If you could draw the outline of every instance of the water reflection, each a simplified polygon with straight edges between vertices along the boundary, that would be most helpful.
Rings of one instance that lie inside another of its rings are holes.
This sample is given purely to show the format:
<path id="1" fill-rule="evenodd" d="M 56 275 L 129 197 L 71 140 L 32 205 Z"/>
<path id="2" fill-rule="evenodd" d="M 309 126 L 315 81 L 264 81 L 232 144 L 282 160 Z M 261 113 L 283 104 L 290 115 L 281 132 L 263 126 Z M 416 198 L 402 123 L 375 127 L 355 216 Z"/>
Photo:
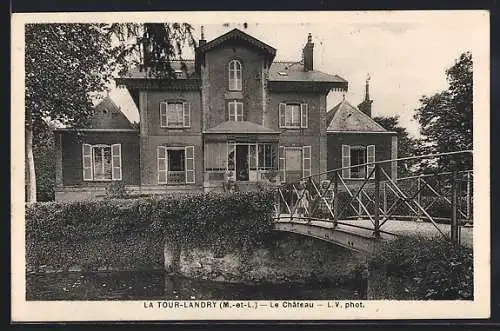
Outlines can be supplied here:
<path id="1" fill-rule="evenodd" d="M 162 269 L 152 271 L 134 271 L 83 273 L 73 272 L 63 273 L 27 274 L 27 300 L 170 300 L 197 300 L 220 299 L 235 300 L 294 299 L 301 300 L 362 299 L 362 285 L 355 282 L 331 283 L 319 283 L 299 284 L 295 283 L 275 284 L 254 284 L 250 285 L 197 280 L 167 275 Z"/>

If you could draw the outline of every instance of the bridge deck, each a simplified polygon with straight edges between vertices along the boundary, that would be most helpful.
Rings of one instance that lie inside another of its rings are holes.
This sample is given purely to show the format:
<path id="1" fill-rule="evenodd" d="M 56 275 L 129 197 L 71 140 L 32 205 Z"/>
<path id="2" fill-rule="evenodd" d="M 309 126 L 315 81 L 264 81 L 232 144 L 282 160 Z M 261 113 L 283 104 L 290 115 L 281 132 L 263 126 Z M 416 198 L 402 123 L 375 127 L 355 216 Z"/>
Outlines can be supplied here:
<path id="1" fill-rule="evenodd" d="M 381 227 L 381 230 L 398 235 L 409 235 L 413 234 L 431 237 L 440 235 L 438 231 L 432 223 L 417 221 L 389 220 Z M 372 237 L 373 231 L 373 225 L 369 219 L 363 219 L 359 220 L 340 220 L 335 230 L 348 232 L 355 235 L 367 238 Z M 319 227 L 330 230 L 333 228 L 333 223 L 329 221 L 311 220 L 297 218 L 293 218 L 293 223 L 302 224 L 308 224 L 312 226 Z M 472 248 L 473 240 L 473 227 L 460 227 L 460 232 L 461 244 Z M 440 230 L 445 234 L 449 236 L 451 231 L 451 226 L 447 224 L 437 224 Z M 280 218 L 277 222 L 290 222 L 290 215 L 281 213 Z M 382 238 L 391 240 L 396 237 L 388 234 L 382 233 Z"/>

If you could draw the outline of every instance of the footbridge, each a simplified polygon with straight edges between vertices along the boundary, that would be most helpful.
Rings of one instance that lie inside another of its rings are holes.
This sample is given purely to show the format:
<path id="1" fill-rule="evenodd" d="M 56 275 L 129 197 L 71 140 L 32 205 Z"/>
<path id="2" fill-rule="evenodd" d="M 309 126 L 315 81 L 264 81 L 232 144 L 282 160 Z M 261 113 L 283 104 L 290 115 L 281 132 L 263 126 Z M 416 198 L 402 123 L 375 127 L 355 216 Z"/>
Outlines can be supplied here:
<path id="1" fill-rule="evenodd" d="M 352 165 L 301 178 L 294 182 L 280 185 L 276 191 L 275 216 L 275 230 L 295 233 L 320 239 L 359 252 L 367 253 L 372 252 L 382 243 L 404 235 L 438 236 L 465 246 L 472 246 L 473 222 L 473 188 L 472 151 L 467 150 L 402 158 Z M 396 169 L 400 177 L 392 175 L 390 169 Z M 358 178 L 351 178 L 354 173 Z"/>

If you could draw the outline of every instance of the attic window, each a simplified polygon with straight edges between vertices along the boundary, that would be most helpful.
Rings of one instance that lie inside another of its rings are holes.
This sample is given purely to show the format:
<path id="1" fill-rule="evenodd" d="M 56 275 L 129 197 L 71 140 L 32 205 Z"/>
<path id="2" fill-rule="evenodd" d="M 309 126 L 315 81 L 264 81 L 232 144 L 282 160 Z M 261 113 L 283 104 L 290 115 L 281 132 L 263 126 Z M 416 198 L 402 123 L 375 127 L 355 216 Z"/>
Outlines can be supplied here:
<path id="1" fill-rule="evenodd" d="M 175 74 L 177 78 L 180 78 L 182 76 L 183 72 L 182 70 L 175 70 Z"/>
<path id="2" fill-rule="evenodd" d="M 284 76 L 288 76 L 288 73 L 286 72 L 278 72 L 279 75 Z"/>

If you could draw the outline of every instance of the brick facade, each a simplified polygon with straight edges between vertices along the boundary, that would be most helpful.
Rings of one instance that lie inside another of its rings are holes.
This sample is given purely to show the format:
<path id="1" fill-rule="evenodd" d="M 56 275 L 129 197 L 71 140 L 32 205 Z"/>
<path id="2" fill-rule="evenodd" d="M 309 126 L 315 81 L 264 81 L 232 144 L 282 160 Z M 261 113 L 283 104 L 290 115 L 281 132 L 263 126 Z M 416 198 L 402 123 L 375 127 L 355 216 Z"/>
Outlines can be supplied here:
<path id="1" fill-rule="evenodd" d="M 312 59 L 314 45 L 308 37 L 304 53 L 306 68 L 303 63 L 273 62 L 277 50 L 236 29 L 208 43 L 202 41 L 196 51 L 196 59 L 188 63 L 189 72 L 184 73 L 172 82 L 146 77 L 143 72 L 137 71 L 116 80 L 118 84 L 126 86 L 138 108 L 141 128 L 135 131 L 115 114 L 116 121 L 105 122 L 94 131 L 89 130 L 85 139 L 91 144 L 121 144 L 122 181 L 130 190 L 145 193 L 158 193 L 172 191 L 220 190 L 227 176 L 230 162 L 237 162 L 234 166 L 247 171 L 247 176 L 239 179 L 242 188 L 253 189 L 252 182 L 261 180 L 267 164 L 259 151 L 269 144 L 273 160 L 274 171 L 279 172 L 278 167 L 281 147 L 310 147 L 310 173 L 315 174 L 340 165 L 339 150 L 343 142 L 363 144 L 374 139 L 373 135 L 327 134 L 328 121 L 326 99 L 331 90 L 347 91 L 347 81 L 335 75 L 326 74 L 314 69 Z M 60 157 L 56 160 L 59 168 L 56 180 L 58 187 L 57 199 L 94 198 L 102 196 L 108 182 L 83 181 L 82 141 L 75 140 L 69 133 L 59 132 Z M 160 102 L 178 102 L 189 108 L 189 126 L 179 128 L 161 127 Z M 161 173 L 166 166 L 170 167 L 170 159 L 165 162 L 168 152 L 162 157 L 162 148 L 174 150 L 186 148 L 181 159 L 185 164 L 186 182 L 173 184 L 170 180 L 162 181 Z M 302 121 L 302 104 L 307 106 L 307 127 L 289 128 L 280 127 L 280 104 L 300 105 L 300 115 Z M 210 177 L 205 169 L 206 159 L 215 155 L 206 155 L 211 142 L 221 154 L 216 169 L 225 169 L 224 178 L 215 176 Z M 376 135 L 377 159 L 390 158 L 392 141 L 390 135 Z M 237 60 L 241 65 L 241 89 L 230 88 L 229 79 L 230 72 L 229 67 L 232 60 Z M 231 101 L 242 102 L 244 117 L 230 121 L 228 105 Z M 230 144 L 239 144 L 245 147 L 235 147 L 233 159 L 229 158 Z M 301 166 L 305 167 L 306 152 L 302 150 Z M 194 154 L 190 159 L 188 149 L 192 147 Z M 249 176 L 252 171 L 259 172 L 257 176 Z M 187 180 L 189 170 L 192 181 Z"/>

